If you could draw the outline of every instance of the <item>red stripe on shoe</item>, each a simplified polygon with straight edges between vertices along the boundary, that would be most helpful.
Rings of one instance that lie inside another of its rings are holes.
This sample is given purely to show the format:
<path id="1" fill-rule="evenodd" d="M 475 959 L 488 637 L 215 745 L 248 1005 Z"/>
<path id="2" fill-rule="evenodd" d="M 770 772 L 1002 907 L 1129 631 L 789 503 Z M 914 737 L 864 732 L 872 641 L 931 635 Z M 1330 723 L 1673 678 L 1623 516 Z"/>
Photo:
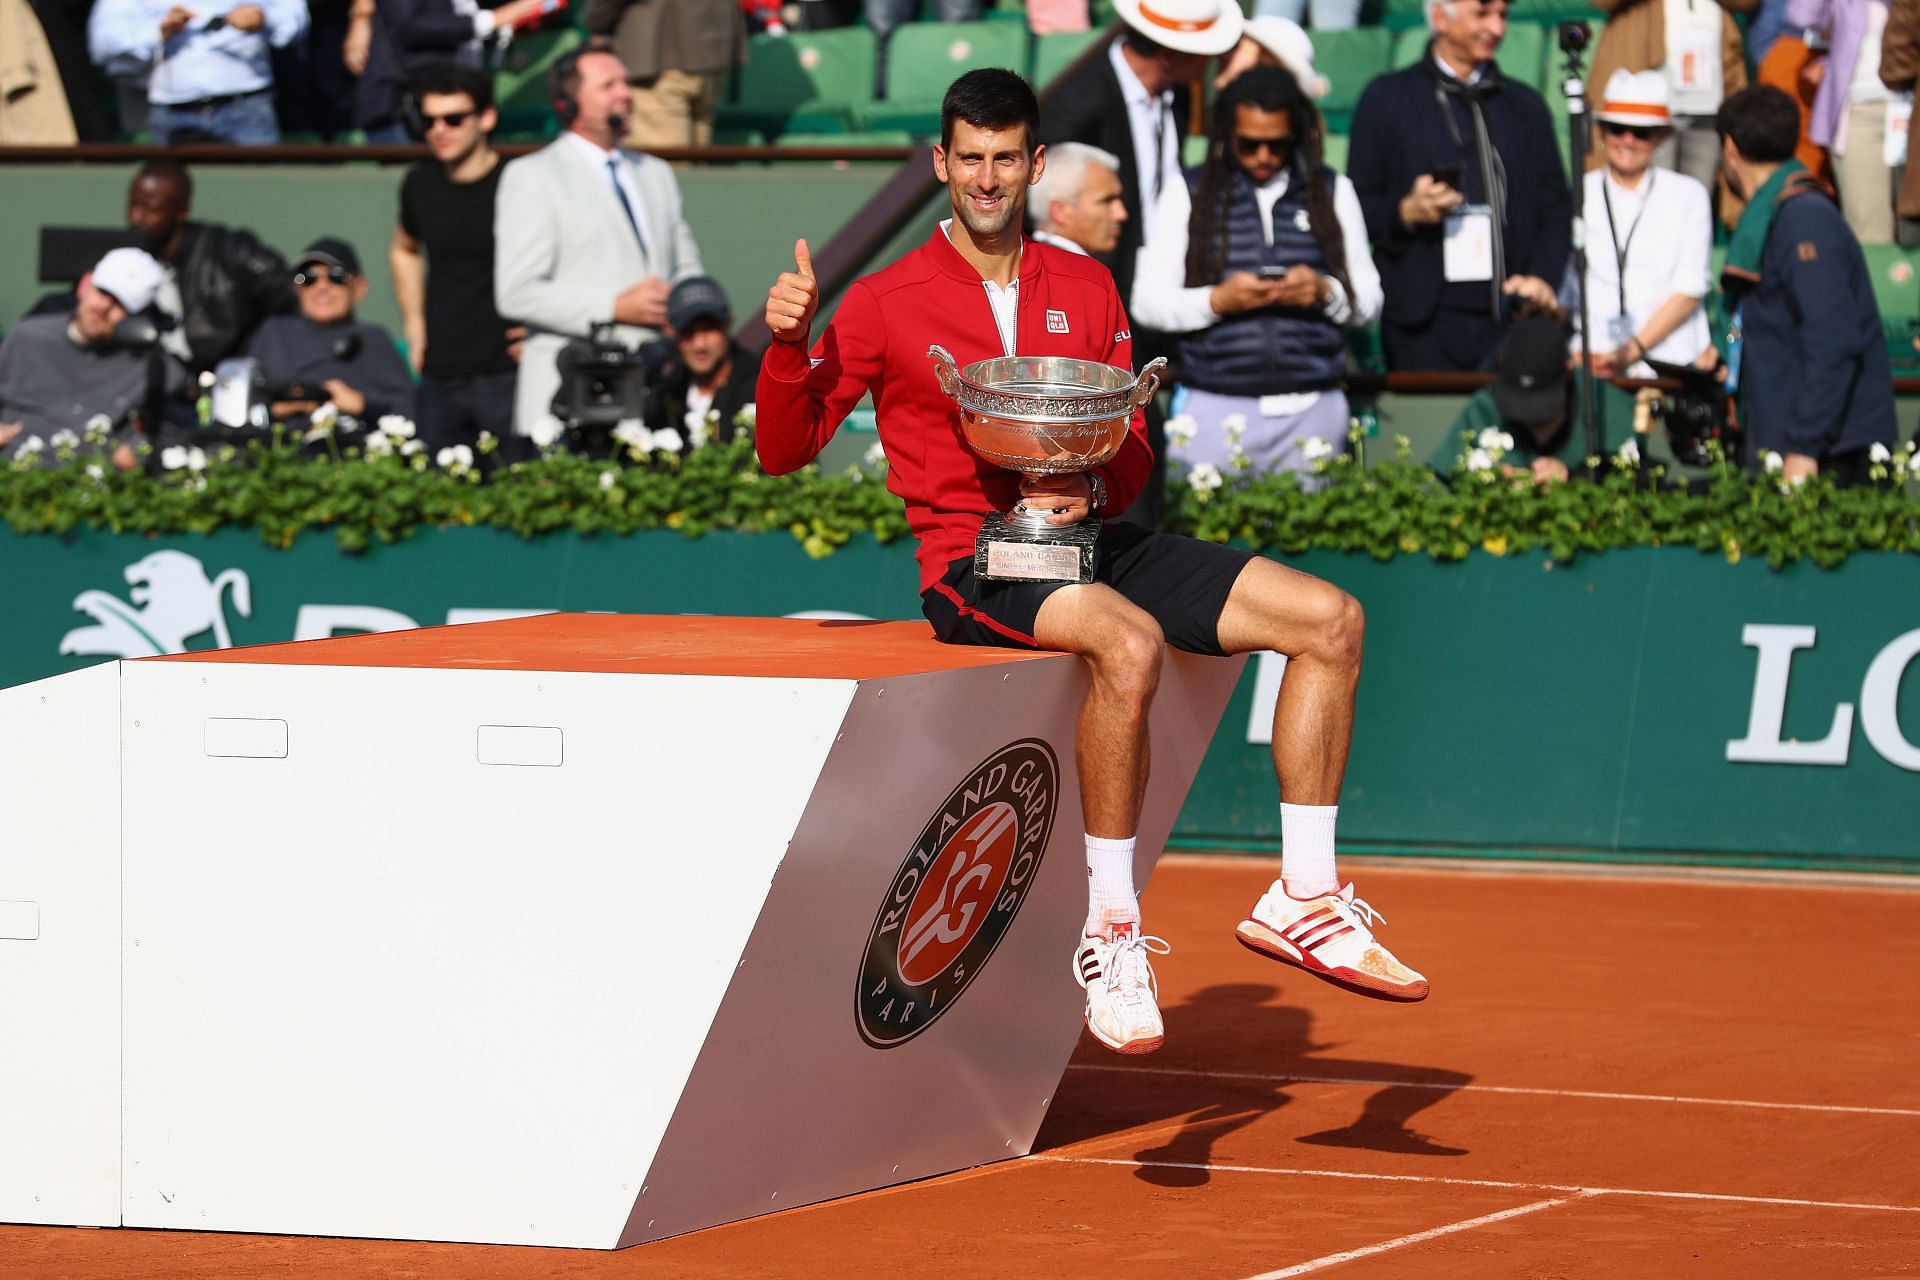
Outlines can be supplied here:
<path id="1" fill-rule="evenodd" d="M 1310 941 L 1305 941 L 1300 944 L 1303 950 L 1310 951 L 1316 951 L 1322 946 L 1355 931 L 1353 925 L 1344 923 L 1337 927 L 1321 933 Z"/>
<path id="2" fill-rule="evenodd" d="M 1331 918 L 1337 918 L 1330 909 L 1322 907 L 1310 914 L 1301 918 L 1281 931 L 1283 937 L 1297 943 L 1301 937 L 1319 927 Z"/>

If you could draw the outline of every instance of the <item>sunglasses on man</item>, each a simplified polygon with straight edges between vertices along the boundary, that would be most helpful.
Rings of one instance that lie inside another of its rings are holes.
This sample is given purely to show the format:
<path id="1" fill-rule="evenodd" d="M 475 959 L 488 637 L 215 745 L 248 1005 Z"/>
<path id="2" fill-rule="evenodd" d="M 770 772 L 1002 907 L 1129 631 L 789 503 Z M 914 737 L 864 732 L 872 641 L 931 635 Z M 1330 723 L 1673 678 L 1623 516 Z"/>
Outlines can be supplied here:
<path id="1" fill-rule="evenodd" d="M 451 129 L 458 129 L 476 114 L 473 110 L 451 112 L 440 114 L 422 114 L 423 132 L 429 132 L 437 125 L 444 125 Z"/>
<path id="2" fill-rule="evenodd" d="M 1631 125 L 1608 121 L 1601 123 L 1602 132 L 1610 136 L 1631 136 L 1637 140 L 1644 142 L 1654 140 L 1660 131 L 1655 127 Z"/>
<path id="3" fill-rule="evenodd" d="M 1264 150 L 1270 151 L 1276 158 L 1285 159 L 1291 150 L 1293 140 L 1289 137 L 1274 138 L 1268 137 L 1253 137 L 1235 134 L 1232 139 L 1237 154 L 1244 158 L 1252 158 Z"/>
<path id="4" fill-rule="evenodd" d="M 322 269 L 317 265 L 302 267 L 293 277 L 296 287 L 307 288 L 317 284 L 324 280 L 343 287 L 350 283 L 355 274 L 341 266 L 328 266 Z"/>

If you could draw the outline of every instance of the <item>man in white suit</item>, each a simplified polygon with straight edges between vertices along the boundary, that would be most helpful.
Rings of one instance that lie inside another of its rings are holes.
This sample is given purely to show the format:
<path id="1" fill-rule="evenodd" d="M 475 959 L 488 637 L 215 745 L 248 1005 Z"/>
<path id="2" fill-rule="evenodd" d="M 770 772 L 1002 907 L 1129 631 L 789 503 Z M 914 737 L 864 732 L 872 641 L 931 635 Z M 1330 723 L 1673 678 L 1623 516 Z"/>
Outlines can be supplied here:
<path id="1" fill-rule="evenodd" d="M 504 167 L 496 203 L 495 292 L 500 315 L 530 328 L 521 359 L 514 408 L 514 433 L 544 443 L 551 438 L 551 404 L 560 382 L 555 358 L 569 339 L 589 336 L 593 325 L 617 321 L 620 340 L 631 347 L 660 336 L 672 283 L 703 273 L 698 249 L 684 218 L 680 193 L 669 165 L 654 157 L 621 148 L 633 104 L 625 65 L 605 50 L 584 50 L 561 58 L 549 72 L 549 90 L 565 131 L 550 145 Z"/>

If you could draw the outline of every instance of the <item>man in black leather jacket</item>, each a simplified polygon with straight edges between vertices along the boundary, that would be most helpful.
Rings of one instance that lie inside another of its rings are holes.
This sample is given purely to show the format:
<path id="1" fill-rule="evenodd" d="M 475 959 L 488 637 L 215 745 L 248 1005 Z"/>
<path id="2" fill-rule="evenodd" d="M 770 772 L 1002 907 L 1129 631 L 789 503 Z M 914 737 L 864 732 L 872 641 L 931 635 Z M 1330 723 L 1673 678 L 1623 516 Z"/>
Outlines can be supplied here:
<path id="1" fill-rule="evenodd" d="M 169 279 L 162 287 L 156 306 L 179 323 L 163 337 L 163 345 L 197 372 L 207 370 L 228 356 L 241 354 L 264 317 L 298 310 L 289 268 L 283 257 L 246 230 L 189 220 L 193 185 L 185 166 L 165 159 L 144 164 L 133 180 L 128 194 L 127 223 L 145 237 L 146 247 L 168 269 Z"/>

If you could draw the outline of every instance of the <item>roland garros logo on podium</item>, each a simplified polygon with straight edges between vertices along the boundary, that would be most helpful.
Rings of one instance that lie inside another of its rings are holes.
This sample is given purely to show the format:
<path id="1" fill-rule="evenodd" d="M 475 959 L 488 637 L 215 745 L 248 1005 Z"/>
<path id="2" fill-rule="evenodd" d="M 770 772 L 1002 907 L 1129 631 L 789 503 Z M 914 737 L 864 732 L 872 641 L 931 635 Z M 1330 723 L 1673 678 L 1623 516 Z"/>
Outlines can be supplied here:
<path id="1" fill-rule="evenodd" d="M 877 1048 L 894 1048 L 919 1034 L 945 1013 L 978 974 L 1010 926 L 1030 888 L 1047 845 L 1057 808 L 1059 773 L 1055 752 L 1043 740 L 1027 739 L 1005 746 L 972 769 L 933 814 L 893 879 L 870 932 L 856 991 L 857 1026 L 864 1041 Z"/>

